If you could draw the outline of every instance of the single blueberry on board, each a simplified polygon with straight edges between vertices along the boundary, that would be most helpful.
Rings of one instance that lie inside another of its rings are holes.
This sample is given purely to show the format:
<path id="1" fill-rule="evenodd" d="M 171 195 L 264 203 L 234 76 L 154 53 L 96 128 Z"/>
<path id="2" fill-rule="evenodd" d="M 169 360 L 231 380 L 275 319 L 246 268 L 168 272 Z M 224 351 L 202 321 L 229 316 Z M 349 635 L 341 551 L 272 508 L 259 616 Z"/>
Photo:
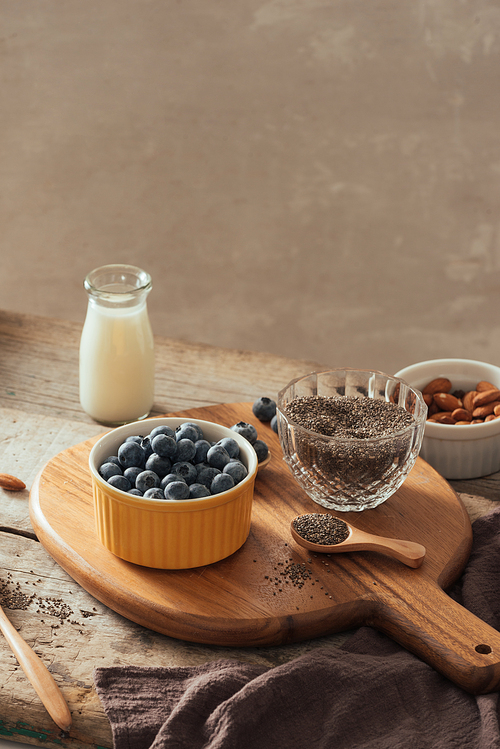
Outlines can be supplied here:
<path id="1" fill-rule="evenodd" d="M 164 491 L 164 495 L 165 499 L 175 500 L 179 500 L 188 499 L 190 491 L 188 486 L 185 482 L 181 481 L 175 481 L 177 482 L 172 482 L 167 485 Z"/>
<path id="2" fill-rule="evenodd" d="M 260 397 L 253 403 L 252 410 L 254 414 L 260 421 L 265 422 L 269 422 L 273 417 L 276 413 L 276 402 L 268 397 Z"/>
<path id="3" fill-rule="evenodd" d="M 194 465 L 186 461 L 184 462 L 179 462 L 175 463 L 172 467 L 172 472 L 178 474 L 187 484 L 191 484 L 196 482 L 198 475 L 197 470 Z"/>
<path id="4" fill-rule="evenodd" d="M 205 485 L 209 490 L 215 476 L 222 472 L 218 469 L 207 465 L 201 465 L 200 469 L 197 473 L 197 477 L 196 481 Z"/>
<path id="5" fill-rule="evenodd" d="M 267 444 L 261 440 L 257 440 L 253 443 L 253 447 L 257 455 L 257 458 L 259 463 L 263 461 L 267 458 L 269 452 Z"/>
<path id="6" fill-rule="evenodd" d="M 231 429 L 245 438 L 252 444 L 256 441 L 257 437 L 257 431 L 254 426 L 248 423 L 241 421 L 231 427 Z"/>
<path id="7" fill-rule="evenodd" d="M 135 442 L 124 442 L 118 449 L 118 457 L 124 468 L 135 466 L 141 467 L 144 466 L 146 457 L 144 449 L 140 445 Z"/>
<path id="8" fill-rule="evenodd" d="M 167 425 L 160 425 L 151 430 L 149 437 L 151 441 L 159 434 L 163 434 L 168 436 L 173 437 L 175 433 L 173 429 Z"/>
<path id="9" fill-rule="evenodd" d="M 163 491 L 159 488 L 157 487 L 156 487 L 148 489 L 145 493 L 144 491 L 144 498 L 165 499 Z"/>
<path id="10" fill-rule="evenodd" d="M 241 461 L 237 461 L 233 460 L 223 467 L 223 472 L 231 476 L 235 484 L 237 484 L 243 480 L 248 474 L 247 468 Z"/>
<path id="11" fill-rule="evenodd" d="M 272 419 L 270 425 L 272 429 L 275 433 L 278 433 L 278 424 L 277 415 L 275 415 Z"/>
<path id="12" fill-rule="evenodd" d="M 234 487 L 234 480 L 229 474 L 225 473 L 219 473 L 213 480 L 210 487 L 211 494 L 216 494 L 224 492 Z"/>
<path id="13" fill-rule="evenodd" d="M 198 498 L 202 498 L 210 496 L 210 490 L 204 485 L 200 483 L 195 483 L 190 485 L 189 490 L 189 496 L 191 499 Z"/>
<path id="14" fill-rule="evenodd" d="M 171 472 L 172 465 L 171 461 L 167 458 L 162 457 L 157 454 L 153 452 L 149 457 L 146 462 L 145 469 L 153 471 L 158 474 L 160 478 L 161 478 Z"/>
<path id="15" fill-rule="evenodd" d="M 192 461 L 195 457 L 196 451 L 195 442 L 187 438 L 182 438 L 176 442 L 177 447 L 176 462 L 187 462 Z"/>
<path id="16" fill-rule="evenodd" d="M 152 447 L 153 451 L 162 457 L 166 457 L 172 460 L 176 457 L 177 451 L 177 443 L 174 437 L 162 433 L 155 436 L 152 440 Z"/>
<path id="17" fill-rule="evenodd" d="M 108 483 L 115 488 L 127 492 L 132 488 L 130 481 L 126 477 L 122 475 L 114 475 L 109 478 Z"/>
<path id="18" fill-rule="evenodd" d="M 231 458 L 225 448 L 220 445 L 216 445 L 210 448 L 207 454 L 207 461 L 210 466 L 217 468 L 222 471 L 225 465 L 230 462 Z"/>
<path id="19" fill-rule="evenodd" d="M 201 439 L 194 442 L 196 452 L 194 458 L 194 463 L 198 464 L 206 462 L 206 457 L 211 445 L 207 440 Z"/>
<path id="20" fill-rule="evenodd" d="M 136 488 L 144 493 L 149 489 L 156 488 L 160 486 L 160 479 L 158 475 L 154 472 L 150 470 L 144 470 L 137 476 L 135 484 Z"/>
<path id="21" fill-rule="evenodd" d="M 240 448 L 238 442 L 232 438 L 226 437 L 220 440 L 216 443 L 224 448 L 231 458 L 239 458 Z"/>

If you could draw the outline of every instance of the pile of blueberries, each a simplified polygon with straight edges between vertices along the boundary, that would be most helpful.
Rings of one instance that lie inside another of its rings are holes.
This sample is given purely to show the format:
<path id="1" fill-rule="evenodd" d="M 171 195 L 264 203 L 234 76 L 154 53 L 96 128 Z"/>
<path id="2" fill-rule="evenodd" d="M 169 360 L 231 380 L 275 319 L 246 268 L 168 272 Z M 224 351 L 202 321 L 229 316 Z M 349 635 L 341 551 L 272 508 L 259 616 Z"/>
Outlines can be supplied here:
<path id="1" fill-rule="evenodd" d="M 227 491 L 243 480 L 248 474 L 247 468 L 241 460 L 238 442 L 228 436 L 216 442 L 210 442 L 204 438 L 202 429 L 195 423 L 185 422 L 174 430 L 166 425 L 157 426 L 146 436 L 129 436 L 119 447 L 116 455 L 106 457 L 99 469 L 100 476 L 112 486 L 127 493 L 146 498 L 177 500 L 201 498 Z M 246 438 L 253 446 L 260 463 L 268 456 L 268 445 L 258 438 L 257 431 L 253 425 L 241 421 L 231 427 L 232 430 Z M 259 398 L 253 405 L 253 414 L 262 421 L 271 421 L 276 413 L 276 403 L 268 398 Z"/>

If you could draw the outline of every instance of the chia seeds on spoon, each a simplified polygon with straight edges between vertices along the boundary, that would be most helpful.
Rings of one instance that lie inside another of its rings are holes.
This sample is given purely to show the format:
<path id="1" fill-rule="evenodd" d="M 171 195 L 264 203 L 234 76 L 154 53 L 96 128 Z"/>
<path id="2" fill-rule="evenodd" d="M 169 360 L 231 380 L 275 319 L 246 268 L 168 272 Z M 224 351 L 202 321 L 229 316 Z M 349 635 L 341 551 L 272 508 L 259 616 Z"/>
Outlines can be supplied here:
<path id="1" fill-rule="evenodd" d="M 293 521 L 293 526 L 295 530 L 303 539 L 312 543 L 323 545 L 336 545 L 344 541 L 349 537 L 350 533 L 348 525 L 342 520 L 328 514 L 311 513 L 300 516 Z"/>

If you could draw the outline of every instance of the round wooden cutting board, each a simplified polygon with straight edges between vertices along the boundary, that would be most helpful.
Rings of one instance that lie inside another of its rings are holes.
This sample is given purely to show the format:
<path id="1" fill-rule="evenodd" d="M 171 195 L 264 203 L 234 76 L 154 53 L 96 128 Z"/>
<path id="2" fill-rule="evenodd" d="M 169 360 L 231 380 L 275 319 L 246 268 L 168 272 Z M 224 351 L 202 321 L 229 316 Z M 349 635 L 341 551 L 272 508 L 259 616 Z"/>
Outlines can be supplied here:
<path id="1" fill-rule="evenodd" d="M 37 536 L 50 555 L 91 595 L 128 619 L 172 637 L 207 644 L 242 646 L 274 645 L 309 639 L 366 623 L 386 633 L 470 692 L 484 692 L 500 688 L 500 634 L 458 605 L 442 592 L 458 578 L 468 559 L 472 540 L 471 524 L 462 503 L 446 481 L 420 458 L 399 491 L 377 508 L 360 513 L 338 514 L 362 530 L 418 542 L 426 547 L 426 556 L 421 568 L 413 569 L 373 551 L 315 556 L 293 542 L 289 528 L 290 522 L 298 513 L 327 512 L 301 491 L 283 460 L 279 440 L 268 424 L 262 424 L 252 415 L 251 404 L 242 403 L 198 408 L 170 415 L 214 421 L 229 426 L 241 420 L 253 423 L 272 451 L 271 463 L 257 474 L 251 532 L 243 547 L 226 559 L 204 568 L 170 571 L 140 567 L 117 558 L 101 545 L 95 534 L 91 480 L 88 465 L 89 452 L 96 438 L 69 448 L 48 462 L 37 478 L 30 493 L 30 518 Z"/>

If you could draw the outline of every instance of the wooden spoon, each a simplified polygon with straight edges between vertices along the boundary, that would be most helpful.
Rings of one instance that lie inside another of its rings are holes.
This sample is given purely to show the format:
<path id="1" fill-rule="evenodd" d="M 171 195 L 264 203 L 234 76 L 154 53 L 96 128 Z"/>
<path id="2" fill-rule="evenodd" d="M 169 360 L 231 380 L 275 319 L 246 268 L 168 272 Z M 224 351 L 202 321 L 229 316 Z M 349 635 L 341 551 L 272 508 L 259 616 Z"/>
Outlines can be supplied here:
<path id="1" fill-rule="evenodd" d="M 72 721 L 71 715 L 67 704 L 59 688 L 47 668 L 36 654 L 25 641 L 13 626 L 0 605 L 0 629 L 17 659 L 24 672 L 53 720 L 64 731 L 69 731 Z"/>
<path id="2" fill-rule="evenodd" d="M 295 541 L 300 545 L 309 550 L 320 553 L 336 553 L 367 550 L 376 551 L 396 559 L 410 567 L 417 568 L 422 564 L 426 551 L 425 547 L 417 543 L 409 541 L 384 537 L 368 533 L 356 528 L 345 521 L 325 513 L 319 514 L 299 515 L 291 522 L 291 533 Z M 346 538 L 336 543 L 318 543 L 308 540 L 299 534 L 297 526 L 301 518 L 310 518 L 321 523 L 324 518 L 333 519 L 339 530 L 349 534 Z"/>

